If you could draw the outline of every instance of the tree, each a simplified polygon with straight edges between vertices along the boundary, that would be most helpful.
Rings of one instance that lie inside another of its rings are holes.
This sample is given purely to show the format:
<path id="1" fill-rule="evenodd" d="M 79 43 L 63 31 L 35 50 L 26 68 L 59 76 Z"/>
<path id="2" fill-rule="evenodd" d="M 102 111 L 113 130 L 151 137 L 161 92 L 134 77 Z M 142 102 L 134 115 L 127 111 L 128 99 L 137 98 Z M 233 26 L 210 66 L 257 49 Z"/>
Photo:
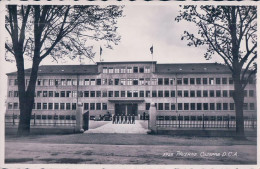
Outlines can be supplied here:
<path id="1" fill-rule="evenodd" d="M 108 48 L 113 47 L 110 45 L 119 43 L 120 37 L 116 31 L 117 18 L 122 17 L 122 6 L 111 6 L 101 7 L 96 5 L 82 6 L 70 6 L 32 5 L 8 5 L 6 9 L 7 13 L 5 17 L 5 26 L 8 36 L 5 45 L 6 53 L 5 57 L 7 61 L 16 61 L 19 98 L 20 120 L 17 135 L 28 135 L 30 132 L 30 120 L 34 99 L 35 88 L 39 66 L 42 60 L 49 56 L 54 60 L 57 60 L 66 57 L 73 59 L 84 56 L 90 59 L 94 57 L 95 53 L 92 52 L 93 47 L 86 44 L 91 40 L 100 40 L 106 42 Z M 24 63 L 25 59 L 30 59 L 32 62 L 32 66 L 29 83 L 26 90 L 25 81 Z"/>
<path id="2" fill-rule="evenodd" d="M 224 60 L 225 65 L 227 65 L 231 72 L 234 83 L 234 93 L 233 97 L 235 105 L 236 117 L 236 135 L 240 138 L 244 138 L 244 122 L 243 113 L 244 93 L 244 89 L 251 77 L 255 74 L 257 69 L 256 65 L 257 51 L 256 52 L 257 44 L 257 13 L 256 6 L 199 6 L 201 7 L 193 6 L 183 6 L 179 14 L 175 19 L 177 22 L 184 20 L 195 24 L 199 31 L 195 34 L 184 31 L 184 35 L 182 36 L 182 40 L 185 39 L 189 41 L 188 46 L 196 46 L 207 45 L 207 50 L 204 56 L 206 59 L 210 59 L 215 52 Z"/>

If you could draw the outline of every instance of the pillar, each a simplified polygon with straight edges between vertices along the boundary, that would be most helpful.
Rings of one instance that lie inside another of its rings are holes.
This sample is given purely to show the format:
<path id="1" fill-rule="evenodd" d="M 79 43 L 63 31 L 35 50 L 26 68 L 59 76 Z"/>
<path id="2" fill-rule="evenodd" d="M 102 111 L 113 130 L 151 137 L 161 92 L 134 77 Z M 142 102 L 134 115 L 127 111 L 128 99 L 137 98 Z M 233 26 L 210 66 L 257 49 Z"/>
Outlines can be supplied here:
<path id="1" fill-rule="evenodd" d="M 157 109 L 156 111 L 155 103 L 151 103 L 149 113 L 149 123 L 148 127 L 150 131 L 149 133 L 155 133 L 157 132 L 156 123 L 156 115 Z"/>
<path id="2" fill-rule="evenodd" d="M 78 103 L 76 111 L 76 125 L 75 132 L 77 133 L 84 132 L 83 125 L 83 105 L 82 103 Z"/>

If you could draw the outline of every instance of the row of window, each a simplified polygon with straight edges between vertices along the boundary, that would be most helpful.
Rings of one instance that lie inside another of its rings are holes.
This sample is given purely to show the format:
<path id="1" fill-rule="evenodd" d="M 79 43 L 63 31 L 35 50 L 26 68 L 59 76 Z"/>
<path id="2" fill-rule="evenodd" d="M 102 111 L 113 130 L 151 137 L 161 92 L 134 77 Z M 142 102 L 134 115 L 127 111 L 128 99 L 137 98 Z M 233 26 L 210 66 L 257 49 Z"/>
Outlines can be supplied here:
<path id="1" fill-rule="evenodd" d="M 120 78 L 122 79 L 117 78 L 115 79 L 79 79 L 79 80 L 77 84 L 77 79 L 38 79 L 37 82 L 37 86 L 60 86 L 58 85 L 65 86 L 75 86 L 78 84 L 81 86 L 86 85 L 175 85 L 175 78 Z M 233 84 L 233 79 L 231 78 L 177 78 L 177 84 L 180 85 L 199 85 L 203 84 L 204 85 L 208 85 Z M 17 79 L 9 79 L 9 85 L 17 85 Z M 249 80 L 249 84 L 253 84 L 253 79 Z M 26 80 L 26 85 L 30 84 L 29 83 L 29 79 Z"/>
<path id="2" fill-rule="evenodd" d="M 147 91 L 142 90 L 138 91 L 139 90 L 136 90 L 132 91 L 77 91 L 36 91 L 35 93 L 35 97 L 77 97 L 77 93 L 79 97 L 176 97 L 176 91 L 174 90 L 157 90 Z M 233 97 L 233 95 L 234 91 L 232 90 L 191 90 L 177 90 L 177 96 L 180 97 Z M 244 96 L 247 97 L 254 97 L 254 90 L 244 90 Z M 18 97 L 18 91 L 9 91 L 8 96 L 9 97 Z"/>
<path id="3" fill-rule="evenodd" d="M 150 67 L 151 66 L 147 66 L 143 67 L 144 66 L 139 67 L 135 66 L 136 67 L 131 67 L 127 66 L 129 67 L 115 67 L 117 68 L 109 67 L 103 67 L 102 69 L 102 73 L 149 73 L 151 72 Z"/>
<path id="4" fill-rule="evenodd" d="M 36 110 L 76 110 L 76 108 L 77 104 L 75 103 L 34 103 L 33 105 L 33 109 Z M 84 103 L 84 107 L 83 105 L 84 110 L 107 110 L 107 103 Z M 15 102 L 13 103 L 9 102 L 8 105 L 8 109 L 19 109 L 19 103 Z"/>
<path id="5" fill-rule="evenodd" d="M 176 106 L 177 106 L 177 110 L 235 110 L 235 106 L 234 103 L 176 103 L 155 103 L 155 107 L 156 106 L 158 110 L 176 110 Z M 33 108 L 33 109 L 40 110 L 76 110 L 76 103 L 34 103 Z M 84 103 L 84 110 L 107 110 L 107 103 Z M 244 103 L 243 108 L 245 110 L 255 110 L 255 104 L 253 103 Z M 19 107 L 18 103 L 17 102 L 13 103 L 9 102 L 8 105 L 8 109 L 18 109 Z M 150 103 L 146 103 L 146 110 L 150 110 Z"/>
<path id="6" fill-rule="evenodd" d="M 176 110 L 176 106 L 177 106 L 177 110 L 235 110 L 235 104 L 233 103 L 176 103 L 155 103 L 157 110 Z M 255 104 L 253 103 L 244 103 L 243 108 L 245 110 L 255 110 Z M 149 110 L 150 106 L 150 103 L 146 103 L 146 110 Z"/>

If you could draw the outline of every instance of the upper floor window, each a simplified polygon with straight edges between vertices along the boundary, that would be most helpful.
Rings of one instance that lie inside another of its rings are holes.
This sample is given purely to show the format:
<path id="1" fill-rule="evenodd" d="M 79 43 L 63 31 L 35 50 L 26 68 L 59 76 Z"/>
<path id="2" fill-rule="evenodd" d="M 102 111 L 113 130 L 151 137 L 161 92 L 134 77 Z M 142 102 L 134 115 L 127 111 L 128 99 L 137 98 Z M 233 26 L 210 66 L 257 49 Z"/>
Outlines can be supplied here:
<path id="1" fill-rule="evenodd" d="M 208 84 L 208 79 L 207 78 L 203 78 L 203 84 Z"/>
<path id="2" fill-rule="evenodd" d="M 19 107 L 17 102 L 16 101 L 13 105 L 13 109 L 18 109 L 18 107 Z"/>
<path id="3" fill-rule="evenodd" d="M 127 73 L 133 73 L 133 71 L 132 67 L 127 67 Z"/>
<path id="4" fill-rule="evenodd" d="M 134 73 L 138 73 L 138 67 L 134 67 L 133 70 Z"/>
<path id="5" fill-rule="evenodd" d="M 177 78 L 177 84 L 181 85 L 182 83 L 182 78 Z"/>
<path id="6" fill-rule="evenodd" d="M 121 85 L 126 85 L 126 80 L 125 79 L 121 79 Z"/>
<path id="7" fill-rule="evenodd" d="M 107 79 L 102 79 L 102 85 L 107 85 Z"/>
<path id="8" fill-rule="evenodd" d="M 47 79 L 43 79 L 43 86 L 47 86 L 48 84 L 48 80 Z M 28 84 L 29 83 L 29 79 L 28 79 L 27 79 L 26 82 Z M 27 82 L 27 80 L 28 80 L 28 83 Z"/>
<path id="9" fill-rule="evenodd" d="M 150 78 L 146 78 L 145 81 L 145 85 L 151 85 L 151 83 Z"/>
<path id="10" fill-rule="evenodd" d="M 145 67 L 144 73 L 150 73 L 150 67 Z"/>
<path id="11" fill-rule="evenodd" d="M 89 79 L 85 79 L 84 81 L 84 85 L 90 85 Z"/>
<path id="12" fill-rule="evenodd" d="M 42 80 L 41 79 L 37 79 L 37 85 L 40 86 L 42 85 Z"/>
<path id="13" fill-rule="evenodd" d="M 64 86 L 66 85 L 66 83 L 65 79 L 61 79 L 61 85 Z"/>
<path id="14" fill-rule="evenodd" d="M 227 84 L 227 78 L 222 78 L 222 84 Z"/>
<path id="15" fill-rule="evenodd" d="M 72 83 L 71 79 L 67 79 L 67 85 L 70 86 L 72 85 Z"/>
<path id="16" fill-rule="evenodd" d="M 139 81 L 139 85 L 144 85 L 144 78 L 140 78 Z"/>
<path id="17" fill-rule="evenodd" d="M 18 85 L 18 80 L 16 78 L 14 81 L 14 85 Z"/>
<path id="18" fill-rule="evenodd" d="M 216 84 L 221 84 L 221 79 L 220 78 L 216 78 Z"/>
<path id="19" fill-rule="evenodd" d="M 108 73 L 113 73 L 113 68 L 111 66 L 108 70 Z"/>
<path id="20" fill-rule="evenodd" d="M 214 78 L 209 78 L 209 83 L 210 85 L 214 85 Z"/>
<path id="21" fill-rule="evenodd" d="M 201 84 L 201 78 L 196 78 L 196 84 L 199 85 Z"/>
<path id="22" fill-rule="evenodd" d="M 176 79 L 172 78 L 170 80 L 170 85 L 174 85 L 174 80 Z"/>
<path id="23" fill-rule="evenodd" d="M 127 85 L 132 85 L 133 82 L 132 79 L 127 79 Z"/>
<path id="24" fill-rule="evenodd" d="M 120 73 L 126 73 L 126 69 L 125 68 L 121 68 L 120 71 Z"/>
<path id="25" fill-rule="evenodd" d="M 133 79 L 133 85 L 138 85 L 138 79 Z"/>
<path id="26" fill-rule="evenodd" d="M 169 85 L 169 78 L 164 78 L 164 85 Z"/>
<path id="27" fill-rule="evenodd" d="M 163 85 L 163 78 L 158 78 L 158 85 Z"/>
<path id="28" fill-rule="evenodd" d="M 13 79 L 9 79 L 9 86 L 12 86 L 13 84 Z"/>
<path id="29" fill-rule="evenodd" d="M 95 79 L 91 79 L 90 84 L 91 85 L 95 85 L 95 81 L 96 83 Z"/>
<path id="30" fill-rule="evenodd" d="M 157 85 L 157 79 L 156 78 L 152 78 L 152 85 Z"/>
<path id="31" fill-rule="evenodd" d="M 84 83 L 83 79 L 79 79 L 79 85 L 82 86 L 84 85 Z"/>
<path id="32" fill-rule="evenodd" d="M 115 85 L 119 85 L 119 79 L 115 79 Z"/>
<path id="33" fill-rule="evenodd" d="M 103 73 L 108 73 L 107 67 L 103 67 Z"/>
<path id="34" fill-rule="evenodd" d="M 233 84 L 234 82 L 233 83 L 233 78 L 229 78 L 229 84 Z"/>
<path id="35" fill-rule="evenodd" d="M 188 85 L 188 78 L 183 78 L 183 83 L 186 85 Z"/>
<path id="36" fill-rule="evenodd" d="M 119 73 L 119 68 L 115 68 L 115 73 Z"/>
<path id="37" fill-rule="evenodd" d="M 76 86 L 77 84 L 77 80 L 76 79 L 72 79 L 72 85 Z"/>
<path id="38" fill-rule="evenodd" d="M 190 84 L 193 85 L 195 84 L 195 79 L 194 78 L 190 78 Z"/>
<path id="39" fill-rule="evenodd" d="M 144 73 L 144 67 L 139 67 L 139 71 L 140 73 Z"/>
<path id="40" fill-rule="evenodd" d="M 55 79 L 55 86 L 58 86 L 59 84 L 59 80 L 57 79 Z"/>

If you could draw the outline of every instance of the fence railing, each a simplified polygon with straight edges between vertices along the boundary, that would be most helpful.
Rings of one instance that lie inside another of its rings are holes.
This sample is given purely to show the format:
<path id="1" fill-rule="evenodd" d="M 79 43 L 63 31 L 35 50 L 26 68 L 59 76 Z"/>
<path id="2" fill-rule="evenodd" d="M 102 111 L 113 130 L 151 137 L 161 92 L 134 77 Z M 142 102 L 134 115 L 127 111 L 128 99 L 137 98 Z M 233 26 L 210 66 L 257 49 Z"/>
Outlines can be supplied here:
<path id="1" fill-rule="evenodd" d="M 76 126 L 76 119 L 75 115 L 35 115 L 35 114 L 31 116 L 30 125 L 33 126 Z M 5 115 L 5 125 L 8 126 L 17 126 L 19 123 L 19 115 L 18 115 L 12 114 L 14 115 Z"/>
<path id="2" fill-rule="evenodd" d="M 158 127 L 165 128 L 235 128 L 236 126 L 236 117 L 234 116 L 203 116 L 205 115 L 199 116 L 183 116 L 179 115 L 173 116 L 157 116 L 156 122 L 156 126 Z M 249 117 L 245 116 L 244 119 L 244 128 L 257 128 L 257 122 L 255 117 Z"/>

